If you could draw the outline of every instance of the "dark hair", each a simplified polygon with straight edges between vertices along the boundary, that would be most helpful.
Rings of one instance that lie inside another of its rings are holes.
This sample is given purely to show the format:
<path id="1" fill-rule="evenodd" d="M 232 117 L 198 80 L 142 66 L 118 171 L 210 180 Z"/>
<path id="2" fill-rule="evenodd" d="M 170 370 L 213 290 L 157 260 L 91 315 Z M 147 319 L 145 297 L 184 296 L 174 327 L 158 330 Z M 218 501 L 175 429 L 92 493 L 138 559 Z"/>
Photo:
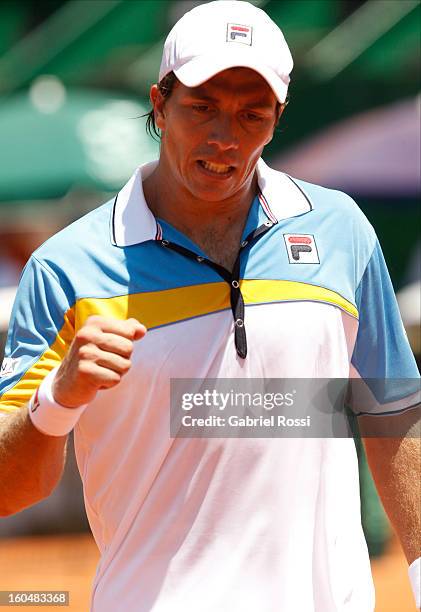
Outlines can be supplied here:
<path id="1" fill-rule="evenodd" d="M 158 89 L 163 97 L 167 99 L 171 94 L 175 84 L 179 81 L 173 71 L 164 76 L 158 84 Z M 154 109 L 141 116 L 146 117 L 146 131 L 152 138 L 156 139 L 156 136 L 159 140 L 161 137 L 160 132 L 155 123 L 155 118 Z"/>
<path id="2" fill-rule="evenodd" d="M 158 89 L 163 97 L 163 98 L 168 99 L 172 92 L 175 84 L 179 82 L 173 71 L 164 76 L 158 84 Z M 146 118 L 146 131 L 152 138 L 160 140 L 161 134 L 155 123 L 155 119 L 154 108 L 152 110 L 141 116 Z M 278 100 L 276 104 L 276 114 L 278 115 L 280 109 L 284 109 L 289 102 L 289 97 L 288 94 L 286 100 L 282 105 Z M 278 121 L 276 123 L 277 126 Z"/>

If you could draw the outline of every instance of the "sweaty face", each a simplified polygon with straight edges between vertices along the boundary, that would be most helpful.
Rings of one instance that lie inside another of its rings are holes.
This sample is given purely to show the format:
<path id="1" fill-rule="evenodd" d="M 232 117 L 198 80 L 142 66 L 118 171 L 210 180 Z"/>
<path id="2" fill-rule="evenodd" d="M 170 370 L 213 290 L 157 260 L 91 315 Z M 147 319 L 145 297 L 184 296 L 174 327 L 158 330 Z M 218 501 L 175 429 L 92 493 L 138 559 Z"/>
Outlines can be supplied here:
<path id="1" fill-rule="evenodd" d="M 271 88 L 259 74 L 247 68 L 235 68 L 223 71 L 199 87 L 189 88 L 180 83 L 176 84 L 168 100 L 160 104 L 155 104 L 157 123 L 162 131 L 161 158 L 164 162 L 171 181 L 195 198 L 202 200 L 215 201 L 226 199 L 250 188 L 255 166 L 265 145 L 271 140 L 277 120 L 277 100 Z"/>

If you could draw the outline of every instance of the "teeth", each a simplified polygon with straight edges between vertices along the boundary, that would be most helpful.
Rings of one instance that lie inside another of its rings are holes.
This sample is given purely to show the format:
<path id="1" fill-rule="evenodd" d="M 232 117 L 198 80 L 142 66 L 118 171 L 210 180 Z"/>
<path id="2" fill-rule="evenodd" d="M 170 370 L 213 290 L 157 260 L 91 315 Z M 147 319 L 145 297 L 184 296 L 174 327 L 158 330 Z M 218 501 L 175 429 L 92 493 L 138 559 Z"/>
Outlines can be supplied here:
<path id="1" fill-rule="evenodd" d="M 230 166 L 203 161 L 202 160 L 202 165 L 207 169 L 210 171 L 218 173 L 226 173 L 230 170 Z"/>

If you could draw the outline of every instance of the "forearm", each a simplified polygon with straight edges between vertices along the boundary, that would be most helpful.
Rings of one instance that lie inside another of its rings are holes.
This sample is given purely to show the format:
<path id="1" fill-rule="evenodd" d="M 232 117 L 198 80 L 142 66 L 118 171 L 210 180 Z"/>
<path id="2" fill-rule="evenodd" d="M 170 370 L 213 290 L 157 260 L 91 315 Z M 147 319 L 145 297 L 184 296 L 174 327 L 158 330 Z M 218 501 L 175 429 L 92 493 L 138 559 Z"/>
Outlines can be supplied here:
<path id="1" fill-rule="evenodd" d="M 364 438 L 365 447 L 368 461 L 377 489 L 386 512 L 399 538 L 409 564 L 421 555 L 421 487 L 420 483 L 421 467 L 421 442 L 419 437 L 407 437 L 402 439 L 394 438 Z"/>
<path id="2" fill-rule="evenodd" d="M 60 479 L 64 465 L 67 436 L 55 437 L 45 435 L 36 429 L 29 418 L 26 407 L 22 407 L 13 414 L 0 417 L 0 516 L 6 516 L 19 511 L 47 497 L 52 491 Z"/>

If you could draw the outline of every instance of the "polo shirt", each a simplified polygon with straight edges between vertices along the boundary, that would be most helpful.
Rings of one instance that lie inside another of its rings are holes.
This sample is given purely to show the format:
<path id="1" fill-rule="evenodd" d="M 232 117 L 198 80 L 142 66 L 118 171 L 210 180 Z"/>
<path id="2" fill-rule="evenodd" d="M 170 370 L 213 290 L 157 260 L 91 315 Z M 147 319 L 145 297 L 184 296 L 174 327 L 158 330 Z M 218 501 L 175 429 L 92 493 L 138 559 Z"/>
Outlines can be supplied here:
<path id="1" fill-rule="evenodd" d="M 73 430 L 88 519 L 101 556 L 94 581 L 91 608 L 96 612 L 123 610 L 142 612 L 233 612 L 276 612 L 373 612 L 374 594 L 366 544 L 361 527 L 357 456 L 352 438 L 242 438 L 170 437 L 170 379 L 234 378 L 417 378 L 418 372 L 399 315 L 392 286 L 374 230 L 350 196 L 295 179 L 273 170 L 260 159 L 257 167 L 259 191 L 250 208 L 235 271 L 231 274 L 211 264 L 198 246 L 169 223 L 154 218 L 143 196 L 142 181 L 157 165 L 154 161 L 139 168 L 116 197 L 56 234 L 34 252 L 23 273 L 13 311 L 2 370 L 0 409 L 4 415 L 24 407 L 49 371 L 60 364 L 76 332 L 93 313 L 124 320 L 134 316 L 148 328 L 146 336 L 135 344 L 131 369 L 118 386 L 98 393 Z M 379 413 L 409 410 L 415 401 L 412 394 L 403 395 L 378 408 Z"/>

